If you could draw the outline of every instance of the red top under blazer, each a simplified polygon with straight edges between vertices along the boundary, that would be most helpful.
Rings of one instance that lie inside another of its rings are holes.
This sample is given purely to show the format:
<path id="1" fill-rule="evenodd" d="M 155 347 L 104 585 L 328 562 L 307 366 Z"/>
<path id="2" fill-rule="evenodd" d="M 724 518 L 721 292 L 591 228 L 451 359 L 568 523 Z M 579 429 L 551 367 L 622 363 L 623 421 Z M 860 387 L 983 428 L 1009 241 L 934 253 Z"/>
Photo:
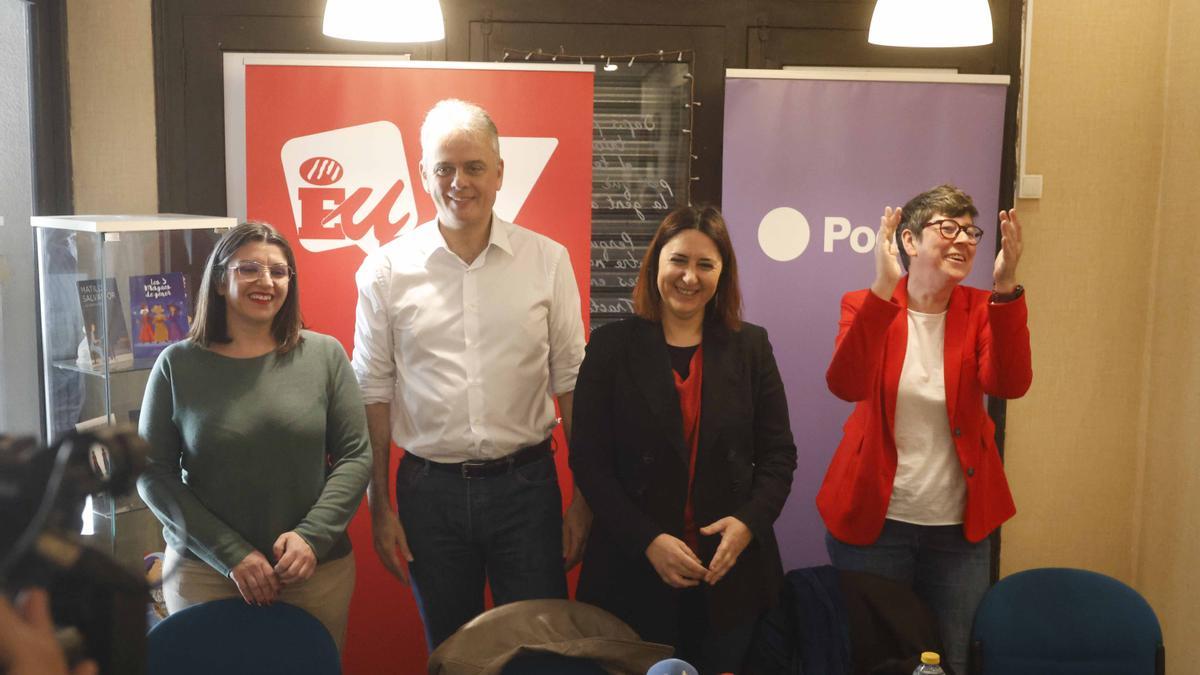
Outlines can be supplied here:
<path id="1" fill-rule="evenodd" d="M 907 275 L 901 279 L 890 303 L 882 300 L 866 289 L 850 292 L 843 297 L 835 351 L 826 376 L 829 390 L 843 400 L 858 403 L 843 427 L 844 435 L 833 457 L 817 497 L 817 507 L 834 538 L 852 545 L 873 544 L 882 530 L 891 497 L 897 465 L 897 452 L 893 434 L 898 385 L 906 351 L 907 329 Z M 994 438 L 995 427 L 985 408 L 983 394 L 1009 399 L 1022 397 L 1033 380 L 1025 296 L 1010 302 L 991 304 L 988 291 L 958 285 L 952 293 L 947 312 L 944 345 L 944 371 L 948 418 L 966 485 L 963 527 L 965 539 L 977 543 L 1016 512 Z"/>

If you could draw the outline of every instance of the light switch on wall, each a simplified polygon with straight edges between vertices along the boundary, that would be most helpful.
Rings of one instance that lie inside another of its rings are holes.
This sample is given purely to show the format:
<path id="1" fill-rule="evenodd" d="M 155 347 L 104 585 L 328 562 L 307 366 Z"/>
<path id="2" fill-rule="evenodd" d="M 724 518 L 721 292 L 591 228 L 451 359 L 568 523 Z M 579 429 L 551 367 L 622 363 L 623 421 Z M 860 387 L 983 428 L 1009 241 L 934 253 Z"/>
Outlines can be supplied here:
<path id="1" fill-rule="evenodd" d="M 1018 198 L 1025 199 L 1039 199 L 1042 197 L 1043 185 L 1043 175 L 1022 175 L 1020 179 L 1018 194 Z"/>

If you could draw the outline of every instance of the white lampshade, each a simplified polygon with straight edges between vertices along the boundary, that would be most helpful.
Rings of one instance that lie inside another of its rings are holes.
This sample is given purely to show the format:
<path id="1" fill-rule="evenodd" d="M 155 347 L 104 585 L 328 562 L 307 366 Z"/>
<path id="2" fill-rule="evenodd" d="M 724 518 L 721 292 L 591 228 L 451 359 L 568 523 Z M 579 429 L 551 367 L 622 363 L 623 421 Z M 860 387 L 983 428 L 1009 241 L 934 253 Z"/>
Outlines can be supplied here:
<path id="1" fill-rule="evenodd" d="M 873 13 L 867 42 L 876 45 L 910 47 L 961 47 L 991 44 L 993 40 L 991 13 L 987 0 L 878 0 Z"/>
<path id="2" fill-rule="evenodd" d="M 445 34 L 443 18 L 439 0 L 327 0 L 322 32 L 329 37 L 363 41 L 409 43 L 442 40 Z"/>

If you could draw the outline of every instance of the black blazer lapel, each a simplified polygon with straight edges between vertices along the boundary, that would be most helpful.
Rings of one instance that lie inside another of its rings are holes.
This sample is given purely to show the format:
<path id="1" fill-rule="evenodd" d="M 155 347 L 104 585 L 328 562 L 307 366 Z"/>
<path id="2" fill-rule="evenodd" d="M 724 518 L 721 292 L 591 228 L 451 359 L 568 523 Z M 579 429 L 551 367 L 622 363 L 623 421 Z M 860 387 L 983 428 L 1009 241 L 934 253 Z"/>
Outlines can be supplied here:
<path id="1" fill-rule="evenodd" d="M 738 387 L 740 355 L 733 345 L 731 333 L 721 325 L 706 323 L 704 328 L 703 349 L 703 377 L 701 399 L 701 415 L 699 444 L 697 452 L 697 464 L 704 458 L 708 459 L 714 444 L 737 407 L 730 404 L 729 397 L 737 395 Z"/>
<path id="2" fill-rule="evenodd" d="M 661 434 L 667 441 L 673 451 L 683 458 L 686 466 L 690 453 L 684 442 L 682 428 L 682 417 L 665 340 L 659 324 L 641 319 L 636 325 L 634 338 L 630 343 L 629 365 L 631 378 L 636 384 Z"/>

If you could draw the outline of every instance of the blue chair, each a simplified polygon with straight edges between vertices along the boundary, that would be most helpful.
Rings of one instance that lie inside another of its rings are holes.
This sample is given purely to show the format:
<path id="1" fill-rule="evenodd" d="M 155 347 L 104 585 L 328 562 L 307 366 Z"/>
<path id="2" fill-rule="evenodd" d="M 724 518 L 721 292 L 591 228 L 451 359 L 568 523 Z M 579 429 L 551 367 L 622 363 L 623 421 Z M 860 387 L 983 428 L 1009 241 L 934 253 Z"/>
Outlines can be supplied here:
<path id="1" fill-rule="evenodd" d="M 303 609 L 284 603 L 264 607 L 250 606 L 238 597 L 195 605 L 170 615 L 148 633 L 147 675 L 341 675 L 340 658 L 332 637 L 319 621 Z"/>
<path id="2" fill-rule="evenodd" d="M 976 612 L 972 634 L 970 673 L 974 675 L 1012 675 L 1032 673 L 1043 675 L 1161 675 L 1165 672 L 1165 656 L 1160 625 L 1152 608 L 1136 591 L 1116 579 L 1086 570 L 1059 568 L 1044 568 L 1025 571 L 1005 578 L 988 591 Z"/>

